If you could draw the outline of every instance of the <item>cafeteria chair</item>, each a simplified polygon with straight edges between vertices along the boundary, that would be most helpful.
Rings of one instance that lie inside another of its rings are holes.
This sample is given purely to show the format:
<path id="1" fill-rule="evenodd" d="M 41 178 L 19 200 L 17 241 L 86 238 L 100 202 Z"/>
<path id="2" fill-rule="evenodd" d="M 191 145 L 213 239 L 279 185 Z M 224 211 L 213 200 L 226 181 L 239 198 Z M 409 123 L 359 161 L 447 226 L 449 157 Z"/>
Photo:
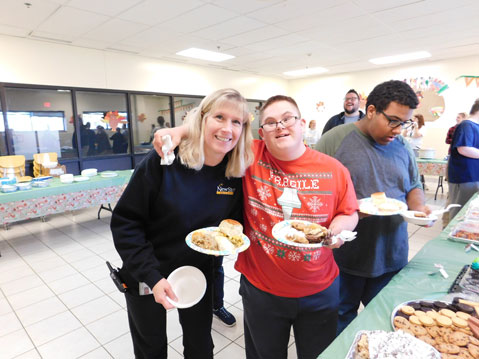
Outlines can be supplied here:
<path id="1" fill-rule="evenodd" d="M 0 173 L 2 177 L 10 177 L 14 176 L 18 179 L 21 177 L 25 176 L 25 155 L 10 155 L 8 156 L 0 156 Z"/>

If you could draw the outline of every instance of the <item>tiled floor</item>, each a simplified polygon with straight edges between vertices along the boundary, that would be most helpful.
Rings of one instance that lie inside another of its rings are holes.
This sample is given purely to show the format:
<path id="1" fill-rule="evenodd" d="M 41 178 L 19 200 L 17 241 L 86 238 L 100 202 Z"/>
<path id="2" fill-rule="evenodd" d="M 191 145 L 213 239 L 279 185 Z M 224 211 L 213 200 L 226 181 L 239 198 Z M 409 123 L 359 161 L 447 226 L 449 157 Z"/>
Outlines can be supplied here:
<path id="1" fill-rule="evenodd" d="M 101 221 L 96 219 L 97 208 L 52 216 L 45 223 L 37 219 L 13 224 L 9 230 L 0 229 L 0 342 L 0 359 L 17 358 L 57 358 L 62 359 L 85 358 L 134 358 L 129 332 L 123 295 L 119 293 L 109 277 L 105 263 L 106 259 L 118 266 L 122 263 L 113 246 L 109 226 L 110 213 L 103 212 Z M 244 346 L 241 299 L 238 293 L 239 273 L 233 269 L 234 259 L 226 257 L 224 262 L 225 276 L 225 306 L 237 317 L 237 325 L 228 329 L 214 318 L 212 333 L 215 345 L 215 359 L 241 359 L 245 357 Z M 411 257 L 429 240 L 435 237 L 442 229 L 440 220 L 431 229 L 409 225 Z M 169 358 L 182 358 L 181 328 L 178 322 L 176 309 L 168 313 Z M 434 208 L 445 204 L 445 195 L 440 195 L 434 202 L 435 179 L 431 178 L 427 185 L 431 190 L 427 192 L 427 202 Z M 289 357 L 296 358 L 294 338 L 291 338 Z"/>

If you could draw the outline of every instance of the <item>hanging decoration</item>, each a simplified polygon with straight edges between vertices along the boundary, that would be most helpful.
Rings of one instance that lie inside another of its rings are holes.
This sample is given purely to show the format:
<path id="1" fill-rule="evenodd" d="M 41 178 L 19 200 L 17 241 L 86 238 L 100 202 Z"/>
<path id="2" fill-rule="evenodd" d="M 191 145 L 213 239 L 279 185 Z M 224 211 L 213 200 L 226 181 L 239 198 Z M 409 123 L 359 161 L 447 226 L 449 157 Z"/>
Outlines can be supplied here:
<path id="1" fill-rule="evenodd" d="M 476 87 L 479 87 L 479 76 L 475 76 L 463 75 L 456 78 L 456 80 L 457 80 L 461 78 L 464 78 L 466 86 L 467 88 L 475 79 Z"/>
<path id="2" fill-rule="evenodd" d="M 316 110 L 319 112 L 323 112 L 325 109 L 325 105 L 323 101 L 320 101 L 316 103 Z"/>
<path id="3" fill-rule="evenodd" d="M 404 79 L 404 82 L 408 83 L 416 92 L 421 91 L 422 92 L 427 90 L 431 90 L 439 94 L 440 94 L 449 88 L 449 86 L 439 79 L 430 76 L 428 77 L 419 77 L 407 79 Z"/>
<path id="4" fill-rule="evenodd" d="M 102 121 L 103 122 L 108 123 L 113 131 L 115 131 L 118 126 L 119 123 L 126 124 L 127 122 L 126 117 L 124 116 L 119 115 L 118 111 L 110 111 L 108 112 L 107 112 Z"/>
<path id="5" fill-rule="evenodd" d="M 147 118 L 145 114 L 143 113 L 142 113 L 138 115 L 137 120 L 140 122 L 144 122 Z"/>

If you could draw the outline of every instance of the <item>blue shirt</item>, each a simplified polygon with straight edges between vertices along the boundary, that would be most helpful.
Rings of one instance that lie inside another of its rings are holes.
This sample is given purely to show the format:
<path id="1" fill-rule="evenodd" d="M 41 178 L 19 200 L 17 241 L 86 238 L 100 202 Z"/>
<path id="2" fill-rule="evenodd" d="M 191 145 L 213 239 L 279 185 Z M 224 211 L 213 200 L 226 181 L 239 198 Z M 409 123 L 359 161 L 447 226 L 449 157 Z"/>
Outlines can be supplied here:
<path id="1" fill-rule="evenodd" d="M 479 182 L 479 159 L 475 159 L 464 156 L 458 152 L 457 148 L 462 146 L 479 148 L 479 125 L 469 120 L 465 120 L 460 123 L 455 130 L 453 140 L 451 144 L 451 155 L 449 160 L 448 173 L 448 179 L 450 183 L 458 183 Z"/>

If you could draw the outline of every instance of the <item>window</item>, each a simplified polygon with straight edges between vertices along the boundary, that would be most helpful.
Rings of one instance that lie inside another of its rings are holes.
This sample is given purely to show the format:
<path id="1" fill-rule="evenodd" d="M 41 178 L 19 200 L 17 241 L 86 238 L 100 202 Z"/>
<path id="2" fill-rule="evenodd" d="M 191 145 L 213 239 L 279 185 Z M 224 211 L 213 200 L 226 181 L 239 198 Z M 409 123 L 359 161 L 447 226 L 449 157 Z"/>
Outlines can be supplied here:
<path id="1" fill-rule="evenodd" d="M 7 108 L 7 121 L 13 149 L 13 154 L 24 155 L 27 160 L 33 159 L 33 153 L 56 152 L 59 158 L 67 158 L 78 157 L 78 153 L 74 147 L 72 141 L 74 130 L 72 107 L 72 99 L 70 90 L 17 88 L 7 87 L 5 89 Z"/>
<path id="2" fill-rule="evenodd" d="M 262 103 L 261 102 L 253 101 L 248 101 L 248 106 L 249 112 L 253 121 L 252 122 L 251 126 L 252 132 L 254 138 L 259 139 L 259 135 L 258 131 L 260 123 L 259 120 L 259 111 L 262 105 Z"/>
<path id="3" fill-rule="evenodd" d="M 153 138 L 154 131 L 158 128 L 165 127 L 167 122 L 170 121 L 170 112 L 169 110 L 170 96 L 153 95 L 135 95 L 131 95 L 131 107 L 133 119 L 131 126 L 132 126 L 133 141 L 134 147 L 134 153 L 145 153 L 151 150 L 153 147 L 151 142 Z"/>
<path id="4" fill-rule="evenodd" d="M 202 99 L 203 98 L 181 97 L 174 97 L 173 101 L 174 103 L 174 111 L 175 125 L 178 126 L 182 125 L 184 118 L 189 111 L 199 105 Z M 169 117 L 169 109 L 167 112 Z M 165 113 L 166 115 L 166 110 Z"/>
<path id="5" fill-rule="evenodd" d="M 0 155 L 6 155 L 8 154 L 6 146 L 5 128 L 3 114 L 0 104 Z"/>
<path id="6" fill-rule="evenodd" d="M 49 111 L 40 112 L 8 111 L 7 115 L 12 125 L 11 129 L 15 131 L 49 131 L 53 130 L 60 131 L 66 131 L 67 129 L 65 121 L 65 117 L 63 112 L 47 112 Z"/>
<path id="7" fill-rule="evenodd" d="M 115 154 L 123 154 L 128 153 L 129 137 L 128 118 L 126 108 L 126 93 L 77 91 L 76 95 L 80 126 L 80 138 L 82 155 L 87 157 L 94 156 L 101 156 Z"/>

